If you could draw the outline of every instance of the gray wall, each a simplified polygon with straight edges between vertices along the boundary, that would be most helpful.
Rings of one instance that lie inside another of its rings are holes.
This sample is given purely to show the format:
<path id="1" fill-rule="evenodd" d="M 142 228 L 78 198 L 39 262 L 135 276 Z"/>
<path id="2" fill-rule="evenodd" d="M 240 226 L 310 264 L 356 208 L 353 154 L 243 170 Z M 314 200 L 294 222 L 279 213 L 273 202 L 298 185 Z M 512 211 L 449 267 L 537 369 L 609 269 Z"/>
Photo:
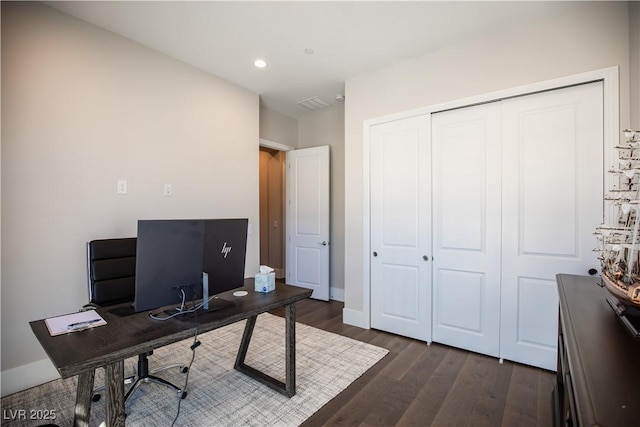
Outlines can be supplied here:
<path id="1" fill-rule="evenodd" d="M 260 121 L 259 128 L 260 138 L 281 144 L 287 145 L 296 148 L 298 147 L 298 135 L 299 131 L 298 120 L 262 106 L 260 108 Z"/>
<path id="2" fill-rule="evenodd" d="M 308 112 L 297 120 L 264 107 L 260 107 L 260 137 L 264 139 L 298 148 L 307 148 L 325 145 L 330 145 L 331 165 L 331 171 L 330 178 L 331 184 L 330 240 L 331 244 L 330 271 L 330 298 L 342 301 L 344 297 L 344 174 L 345 169 L 344 156 L 344 104 L 338 104 L 329 108 L 313 112 Z"/>
<path id="3" fill-rule="evenodd" d="M 57 375 L 28 327 L 28 321 L 75 311 L 86 302 L 85 243 L 90 239 L 136 235 L 137 219 L 172 218 L 248 217 L 254 229 L 247 245 L 247 276 L 258 270 L 258 176 L 259 104 L 258 95 L 118 36 L 60 13 L 37 2 L 2 2 L 2 218 L 2 394 L 32 382 L 36 384 Z M 118 179 L 128 180 L 129 194 L 115 194 Z M 173 197 L 162 196 L 163 183 L 173 184 Z"/>
<path id="4" fill-rule="evenodd" d="M 299 133 L 300 137 L 299 148 L 305 148 L 326 145 L 330 145 L 331 166 L 330 179 L 331 185 L 330 189 L 331 193 L 330 200 L 331 205 L 330 222 L 330 248 L 331 252 L 330 261 L 330 298 L 343 301 L 344 295 L 344 206 L 345 196 L 344 185 L 345 173 L 344 150 L 344 104 L 338 104 L 329 108 L 311 113 L 299 120 Z"/>

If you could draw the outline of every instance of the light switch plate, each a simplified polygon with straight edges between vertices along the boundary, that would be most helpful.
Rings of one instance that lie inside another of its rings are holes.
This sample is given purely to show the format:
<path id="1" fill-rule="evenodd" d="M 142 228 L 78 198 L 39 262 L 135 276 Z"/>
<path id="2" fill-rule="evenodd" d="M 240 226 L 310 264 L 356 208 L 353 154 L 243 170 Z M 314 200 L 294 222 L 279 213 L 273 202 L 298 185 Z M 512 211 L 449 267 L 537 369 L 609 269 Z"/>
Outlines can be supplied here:
<path id="1" fill-rule="evenodd" d="M 118 180 L 117 183 L 117 194 L 123 194 L 121 195 L 127 194 L 128 190 L 127 181 L 125 180 Z"/>

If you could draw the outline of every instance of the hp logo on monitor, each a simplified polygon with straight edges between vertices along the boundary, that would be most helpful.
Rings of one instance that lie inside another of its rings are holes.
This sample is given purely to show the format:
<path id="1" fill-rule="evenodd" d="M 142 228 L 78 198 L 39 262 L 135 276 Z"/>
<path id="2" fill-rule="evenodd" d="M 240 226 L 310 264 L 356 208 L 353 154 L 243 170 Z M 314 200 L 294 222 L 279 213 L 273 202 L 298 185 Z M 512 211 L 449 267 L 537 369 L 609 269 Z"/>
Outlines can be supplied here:
<path id="1" fill-rule="evenodd" d="M 227 242 L 224 242 L 221 252 L 223 255 L 224 253 L 224 258 L 227 258 L 227 256 L 230 252 L 232 249 L 232 247 L 231 246 L 227 246 Z"/>

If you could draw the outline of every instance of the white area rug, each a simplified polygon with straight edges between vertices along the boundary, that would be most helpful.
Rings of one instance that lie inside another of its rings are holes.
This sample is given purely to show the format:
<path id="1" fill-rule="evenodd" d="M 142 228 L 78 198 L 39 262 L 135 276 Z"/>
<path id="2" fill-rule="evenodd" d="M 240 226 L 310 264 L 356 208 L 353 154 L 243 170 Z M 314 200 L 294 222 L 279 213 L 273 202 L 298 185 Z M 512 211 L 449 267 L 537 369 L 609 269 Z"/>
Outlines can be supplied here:
<path id="1" fill-rule="evenodd" d="M 388 350 L 297 323 L 296 328 L 296 396 L 288 398 L 233 369 L 244 326 L 244 321 L 198 336 L 200 343 L 188 379 L 188 397 L 182 401 L 177 426 L 296 426 L 304 421 L 386 355 Z M 40 426 L 48 422 L 63 426 L 72 426 L 76 379 L 58 380 L 2 398 L 3 426 Z M 284 353 L 284 318 L 263 313 L 258 318 L 246 360 L 247 364 L 283 381 L 285 372 Z M 126 405 L 127 426 L 170 426 L 177 413 L 178 405 L 177 395 L 167 388 L 150 383 L 142 385 Z M 177 363 L 188 365 L 192 354 L 190 348 L 193 338 L 154 351 L 150 361 L 151 368 Z M 91 425 L 99 426 L 104 420 L 104 399 L 91 406 Z M 158 374 L 176 385 L 183 386 L 186 376 L 175 369 Z M 132 374 L 137 358 L 125 360 L 125 375 Z M 103 374 L 101 369 L 96 372 L 96 384 L 102 384 Z M 54 419 L 41 419 L 48 415 L 54 414 Z"/>

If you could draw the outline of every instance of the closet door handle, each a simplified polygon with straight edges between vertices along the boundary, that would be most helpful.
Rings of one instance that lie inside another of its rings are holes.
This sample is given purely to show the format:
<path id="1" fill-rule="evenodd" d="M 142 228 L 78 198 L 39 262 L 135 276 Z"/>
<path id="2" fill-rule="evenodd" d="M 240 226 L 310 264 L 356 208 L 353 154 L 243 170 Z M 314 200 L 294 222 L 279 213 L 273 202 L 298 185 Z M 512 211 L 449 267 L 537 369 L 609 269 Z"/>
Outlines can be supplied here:
<path id="1" fill-rule="evenodd" d="M 425 255 L 422 257 L 424 261 L 429 261 L 429 257 L 426 255 Z"/>
<path id="2" fill-rule="evenodd" d="M 373 253 L 372 253 L 374 257 L 377 257 L 378 255 L 378 253 L 374 251 Z"/>

